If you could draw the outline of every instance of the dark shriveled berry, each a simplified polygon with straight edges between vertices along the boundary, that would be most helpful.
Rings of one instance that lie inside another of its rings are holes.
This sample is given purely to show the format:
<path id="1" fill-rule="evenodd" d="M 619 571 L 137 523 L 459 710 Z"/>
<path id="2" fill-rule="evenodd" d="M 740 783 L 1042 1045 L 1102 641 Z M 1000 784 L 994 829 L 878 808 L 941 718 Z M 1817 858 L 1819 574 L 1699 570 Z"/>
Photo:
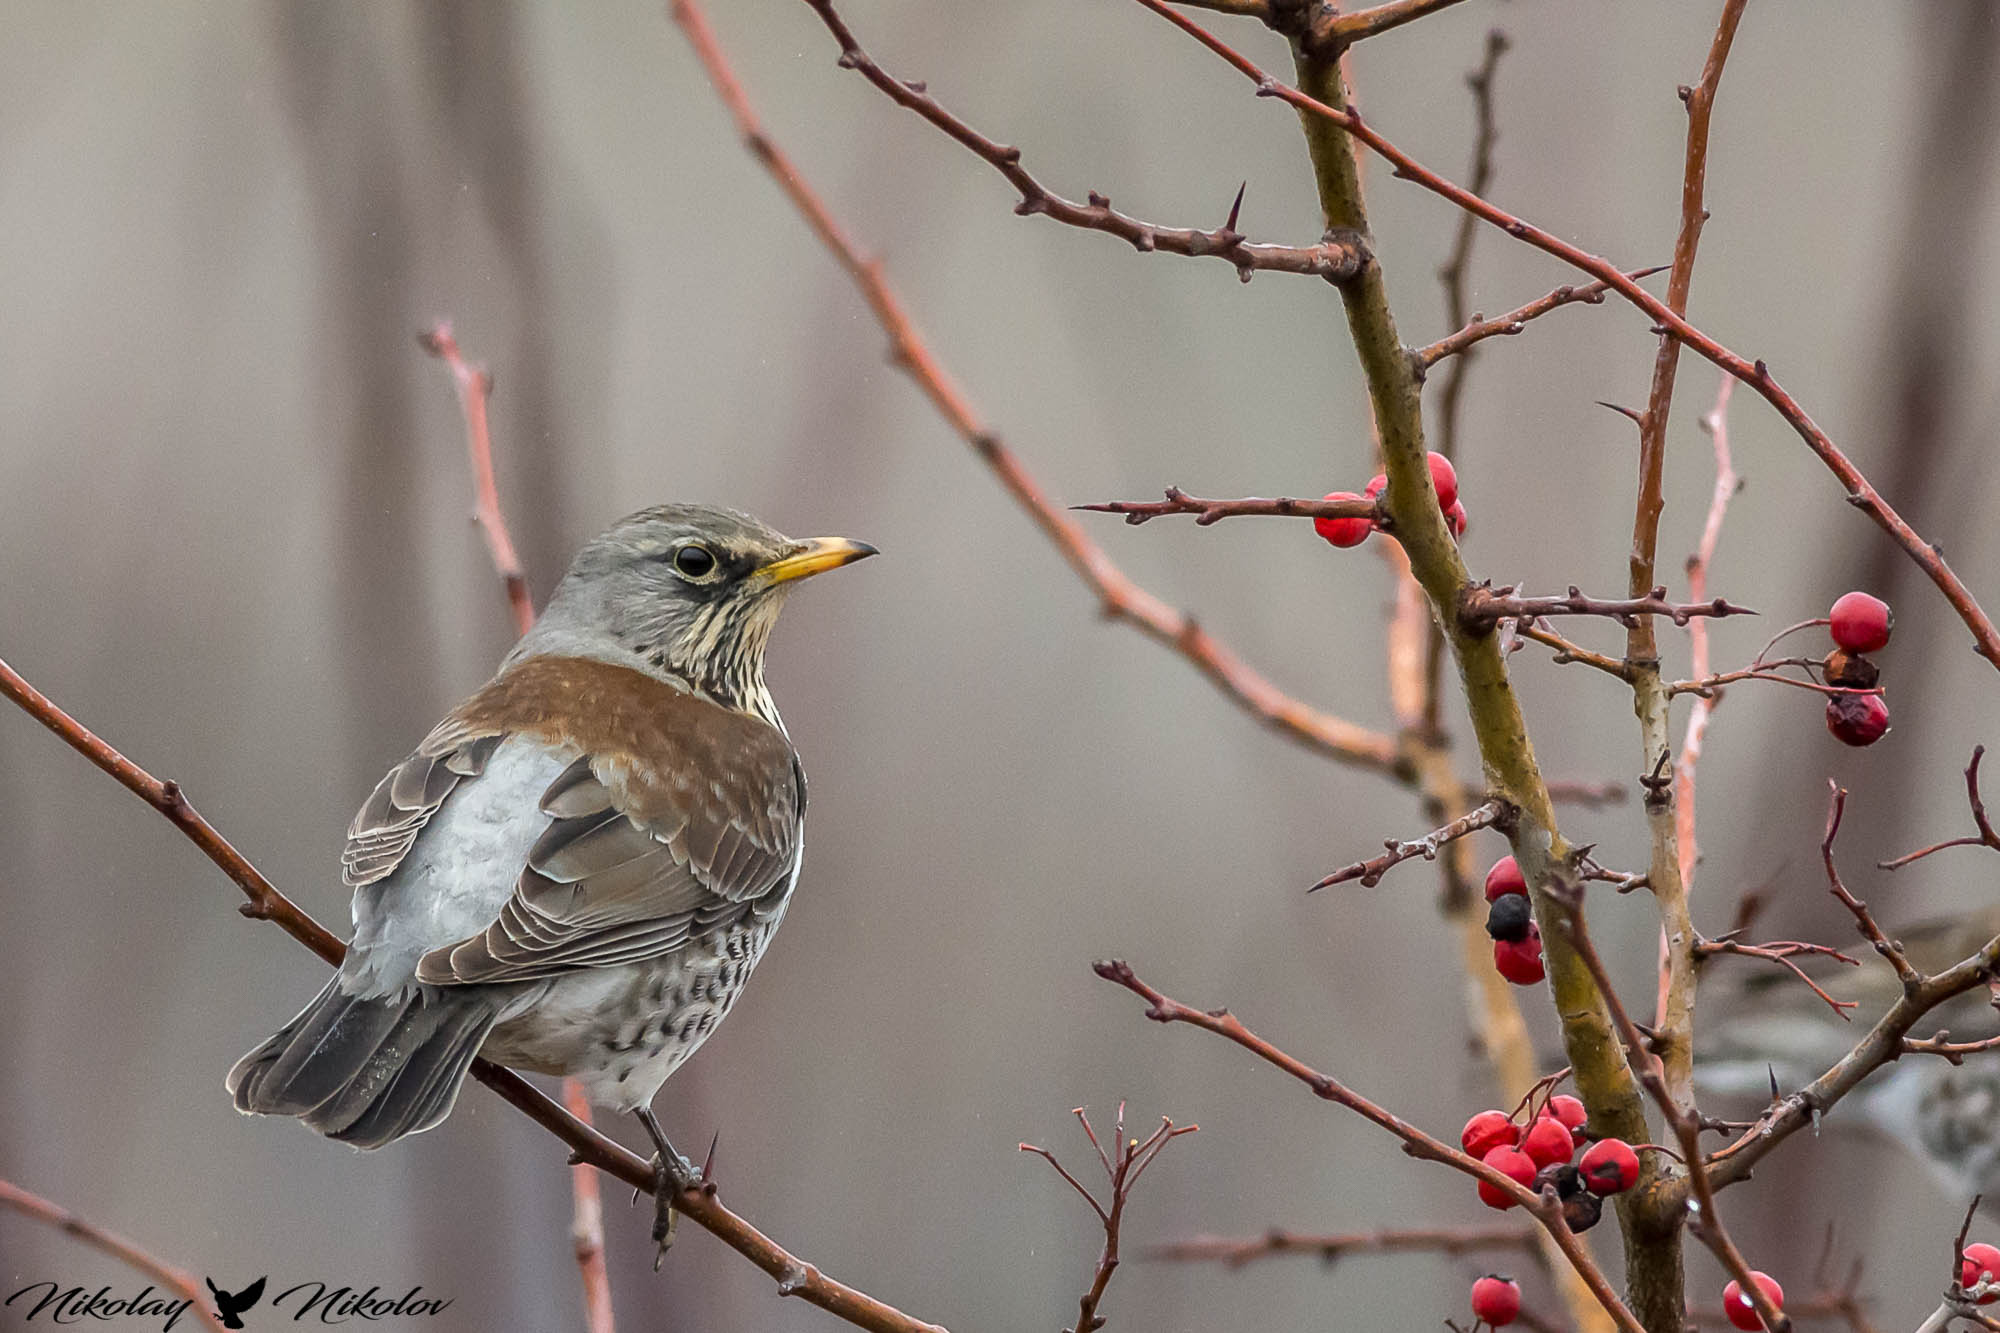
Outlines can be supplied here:
<path id="1" fill-rule="evenodd" d="M 1864 694 L 1843 694 L 1829 698 L 1825 714 L 1826 726 L 1835 738 L 1850 746 L 1862 747 L 1874 744 L 1889 730 L 1889 711 L 1880 696 Z"/>
<path id="2" fill-rule="evenodd" d="M 1522 894 L 1508 894 L 1491 903 L 1486 929 L 1489 936 L 1498 941 L 1517 942 L 1526 937 L 1533 918 L 1530 900 Z"/>
<path id="3" fill-rule="evenodd" d="M 1836 648 L 1822 662 L 1826 682 L 1831 685 L 1857 689 L 1873 689 L 1879 682 L 1880 670 L 1867 658 L 1857 653 L 1851 653 L 1844 649 Z"/>
<path id="4" fill-rule="evenodd" d="M 1603 1202 L 1600 1197 L 1586 1191 L 1563 1201 L 1563 1214 L 1565 1222 L 1572 1232 L 1581 1233 L 1593 1227 L 1601 1219 Z"/>

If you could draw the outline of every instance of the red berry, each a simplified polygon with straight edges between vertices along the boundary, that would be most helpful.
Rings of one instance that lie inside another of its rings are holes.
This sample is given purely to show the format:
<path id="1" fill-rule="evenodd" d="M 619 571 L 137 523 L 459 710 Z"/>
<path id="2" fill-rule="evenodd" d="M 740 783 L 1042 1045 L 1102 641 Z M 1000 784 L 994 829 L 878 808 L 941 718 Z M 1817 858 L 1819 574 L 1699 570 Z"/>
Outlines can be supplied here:
<path id="1" fill-rule="evenodd" d="M 1497 1328 L 1510 1324 L 1518 1317 L 1521 1307 L 1521 1293 L 1519 1285 L 1510 1278 L 1497 1275 L 1487 1275 L 1476 1280 L 1472 1287 L 1471 1309 L 1477 1319 Z"/>
<path id="2" fill-rule="evenodd" d="M 1832 638 L 1842 648 L 1855 653 L 1875 652 L 1888 644 L 1893 626 L 1893 614 L 1888 604 L 1866 593 L 1854 591 L 1841 596 L 1833 605 L 1830 612 Z"/>
<path id="3" fill-rule="evenodd" d="M 1387 478 L 1385 473 L 1378 473 L 1370 479 L 1363 492 L 1367 498 L 1372 500 L 1378 498 L 1387 487 Z"/>
<path id="4" fill-rule="evenodd" d="M 1743 1291 L 1740 1282 L 1731 1279 L 1723 1291 L 1723 1306 L 1726 1316 L 1733 1326 L 1751 1333 L 1765 1327 L 1755 1307 Z M 1784 1295 L 1783 1290 L 1776 1280 L 1761 1272 L 1753 1271 L 1750 1276 L 1768 1297 L 1772 1305 L 1782 1310 Z"/>
<path id="5" fill-rule="evenodd" d="M 1537 1168 L 1533 1160 L 1516 1148 L 1503 1146 L 1492 1149 L 1482 1157 L 1483 1163 L 1525 1187 L 1530 1187 L 1537 1173 Z M 1495 1209 L 1504 1210 L 1516 1206 L 1516 1199 L 1483 1178 L 1478 1185 L 1478 1194 L 1482 1202 Z"/>
<path id="6" fill-rule="evenodd" d="M 1974 1243 L 1966 1246 L 1963 1252 L 1963 1262 L 1959 1281 L 1961 1288 L 1969 1291 L 1988 1278 L 2000 1280 L 2000 1249 L 1990 1244 Z M 1979 1298 L 1977 1303 L 1983 1305 L 2000 1301 L 2000 1288 L 1995 1291 Z M 1996 1281 L 1996 1289 L 2000 1287 L 2000 1281 Z"/>
<path id="7" fill-rule="evenodd" d="M 1568 1129 L 1555 1119 L 1545 1117 L 1536 1120 L 1522 1137 L 1519 1146 L 1540 1168 L 1569 1162 L 1575 1150 L 1574 1141 Z"/>
<path id="8" fill-rule="evenodd" d="M 1541 1114 L 1557 1121 L 1574 1136 L 1584 1127 L 1588 1118 L 1587 1110 L 1580 1099 L 1566 1094 L 1559 1094 L 1550 1098 Z"/>
<path id="9" fill-rule="evenodd" d="M 1879 695 L 1863 694 L 1841 694 L 1829 698 L 1825 713 L 1826 726 L 1833 736 L 1847 745 L 1859 747 L 1872 745 L 1889 730 L 1889 711 Z"/>
<path id="10" fill-rule="evenodd" d="M 1462 502 L 1456 502 L 1445 510 L 1445 519 L 1455 541 L 1462 538 L 1469 524 L 1467 512 Z"/>
<path id="11" fill-rule="evenodd" d="M 1504 978 L 1516 985 L 1531 985 L 1541 982 L 1545 976 L 1542 941 L 1538 927 L 1530 922 L 1527 935 L 1519 941 L 1494 941 L 1494 966 Z"/>
<path id="12" fill-rule="evenodd" d="M 1374 529 L 1373 520 L 1364 517 L 1342 518 L 1314 517 L 1313 524 L 1315 532 L 1332 545 L 1341 548 L 1350 548 L 1364 542 Z M 1364 498 L 1351 492 L 1335 492 L 1324 496 L 1327 501 L 1360 500 Z"/>
<path id="13" fill-rule="evenodd" d="M 1585 1152 L 1579 1162 L 1579 1167 L 1588 1190 L 1600 1196 L 1623 1192 L 1635 1184 L 1639 1175 L 1639 1161 L 1636 1153 L 1630 1145 L 1615 1137 L 1598 1140 Z"/>
<path id="14" fill-rule="evenodd" d="M 1489 870 L 1485 879 L 1485 896 L 1489 903 L 1509 894 L 1527 894 L 1526 882 L 1515 858 L 1509 855 L 1496 862 Z"/>
<path id="15" fill-rule="evenodd" d="M 1439 453 L 1431 452 L 1427 456 L 1428 466 L 1441 509 L 1448 511 L 1457 503 L 1459 495 L 1458 479 L 1451 461 Z"/>
<path id="16" fill-rule="evenodd" d="M 1496 1147 L 1515 1147 L 1519 1141 L 1521 1131 L 1504 1112 L 1497 1110 L 1486 1110 L 1475 1115 L 1466 1122 L 1461 1134 L 1461 1144 L 1467 1154 L 1476 1158 L 1482 1158 Z"/>

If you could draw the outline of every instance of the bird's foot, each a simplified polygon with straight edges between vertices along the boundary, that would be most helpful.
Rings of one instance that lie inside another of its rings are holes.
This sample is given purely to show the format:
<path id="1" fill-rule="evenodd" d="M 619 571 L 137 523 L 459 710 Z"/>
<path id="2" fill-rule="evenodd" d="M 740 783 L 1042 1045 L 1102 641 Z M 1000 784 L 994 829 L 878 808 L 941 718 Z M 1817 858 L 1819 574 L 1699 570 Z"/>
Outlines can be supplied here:
<path id="1" fill-rule="evenodd" d="M 641 1108 L 636 1113 L 655 1144 L 654 1177 L 655 1218 L 651 1235 L 657 1247 L 654 1268 L 658 1272 L 675 1238 L 679 1217 L 675 1201 L 682 1192 L 699 1187 L 702 1177 L 692 1163 L 672 1147 L 649 1108 Z"/>

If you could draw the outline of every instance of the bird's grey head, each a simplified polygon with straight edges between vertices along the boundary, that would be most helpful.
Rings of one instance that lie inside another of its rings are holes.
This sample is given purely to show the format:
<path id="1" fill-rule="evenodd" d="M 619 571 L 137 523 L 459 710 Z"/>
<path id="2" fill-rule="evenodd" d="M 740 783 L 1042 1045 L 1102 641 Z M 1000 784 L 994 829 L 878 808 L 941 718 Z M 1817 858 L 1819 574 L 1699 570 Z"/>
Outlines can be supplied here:
<path id="1" fill-rule="evenodd" d="M 678 504 L 651 508 L 628 516 L 581 548 L 537 623 L 507 660 L 537 653 L 583 655 L 624 662 L 682 681 L 732 707 L 749 709 L 776 721 L 761 675 L 764 649 L 781 604 L 799 579 L 876 554 L 873 546 L 843 538 L 790 539 L 741 512 L 711 506 Z"/>

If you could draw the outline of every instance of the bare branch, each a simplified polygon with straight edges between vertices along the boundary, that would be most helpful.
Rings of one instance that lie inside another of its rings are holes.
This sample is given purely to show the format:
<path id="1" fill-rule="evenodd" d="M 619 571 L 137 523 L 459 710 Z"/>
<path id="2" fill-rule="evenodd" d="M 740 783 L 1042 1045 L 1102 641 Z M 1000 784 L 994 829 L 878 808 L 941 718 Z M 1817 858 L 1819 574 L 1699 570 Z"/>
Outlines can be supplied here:
<path id="1" fill-rule="evenodd" d="M 1566 597 L 1516 597 L 1513 587 L 1494 588 L 1486 585 L 1472 585 L 1461 591 L 1459 610 L 1460 621 L 1472 632 L 1486 632 L 1503 620 L 1526 620 L 1565 615 L 1607 617 L 1630 626 L 1643 617 L 1664 616 L 1685 627 L 1692 618 L 1758 614 L 1720 598 L 1682 604 L 1668 602 L 1665 587 L 1655 587 L 1649 596 L 1601 600 L 1583 595 L 1578 587 L 1571 586 Z"/>
<path id="2" fill-rule="evenodd" d="M 1297 1233 L 1275 1228 L 1253 1237 L 1198 1236 L 1150 1248 L 1143 1257 L 1153 1260 L 1180 1262 L 1216 1262 L 1233 1270 L 1264 1259 L 1288 1256 L 1313 1256 L 1330 1265 L 1347 1256 L 1359 1254 L 1436 1253 L 1455 1257 L 1482 1251 L 1516 1249 L 1537 1255 L 1539 1231 L 1535 1227 L 1491 1225 L 1425 1228 L 1387 1228 L 1371 1231 L 1327 1234 Z"/>
<path id="3" fill-rule="evenodd" d="M 519 632 L 525 634 L 534 622 L 535 613 L 526 578 L 501 511 L 493 465 L 487 405 L 492 389 L 492 377 L 485 369 L 470 366 L 462 357 L 448 320 L 419 335 L 419 343 L 434 356 L 443 360 L 451 371 L 466 425 L 469 461 L 475 488 L 475 518 L 485 535 L 491 559 L 502 580 Z"/>
<path id="4" fill-rule="evenodd" d="M 1386 854 L 1352 864 L 1334 872 L 1312 885 L 1309 892 L 1358 879 L 1363 887 L 1374 887 L 1390 869 L 1406 860 L 1419 857 L 1427 861 L 1435 860 L 1441 847 L 1484 828 L 1504 826 L 1515 812 L 1507 802 L 1496 798 L 1487 800 L 1463 816 L 1414 840 L 1386 840 Z"/>
<path id="5" fill-rule="evenodd" d="M 1951 839 L 1926 847 L 1892 860 L 1878 863 L 1880 869 L 1895 870 L 1944 849 L 1959 846 L 1982 846 L 2000 851 L 2000 836 L 1989 821 L 1979 787 L 1978 773 L 1984 752 L 1984 745 L 1975 746 L 1965 774 L 1969 805 L 1977 831 L 1976 835 Z"/>
<path id="6" fill-rule="evenodd" d="M 1387 519 L 1375 501 L 1366 499 L 1342 500 L 1271 498 L 1207 499 L 1190 495 L 1176 487 L 1167 487 L 1163 501 L 1147 502 L 1111 501 L 1070 506 L 1075 510 L 1122 515 L 1127 524 L 1136 526 L 1166 516 L 1193 515 L 1197 526 L 1208 526 L 1226 518 L 1250 516 L 1305 518 L 1367 518 L 1381 526 Z"/>
<path id="7" fill-rule="evenodd" d="M 1610 287 L 1609 283 L 1598 281 L 1584 285 L 1565 284 L 1545 295 L 1497 317 L 1485 318 L 1475 313 L 1451 334 L 1416 350 L 1415 357 L 1426 369 L 1455 356 L 1461 365 L 1473 347 L 1490 338 L 1522 334 L 1527 324 L 1555 310 L 1574 304 L 1601 305 Z M 1632 271 L 1625 276 L 1635 281 L 1663 272 L 1667 266 L 1652 266 Z M 1448 394 L 1459 379 L 1455 376 L 1447 381 L 1443 393 Z M 1441 414 L 1448 411 L 1441 396 Z"/>

